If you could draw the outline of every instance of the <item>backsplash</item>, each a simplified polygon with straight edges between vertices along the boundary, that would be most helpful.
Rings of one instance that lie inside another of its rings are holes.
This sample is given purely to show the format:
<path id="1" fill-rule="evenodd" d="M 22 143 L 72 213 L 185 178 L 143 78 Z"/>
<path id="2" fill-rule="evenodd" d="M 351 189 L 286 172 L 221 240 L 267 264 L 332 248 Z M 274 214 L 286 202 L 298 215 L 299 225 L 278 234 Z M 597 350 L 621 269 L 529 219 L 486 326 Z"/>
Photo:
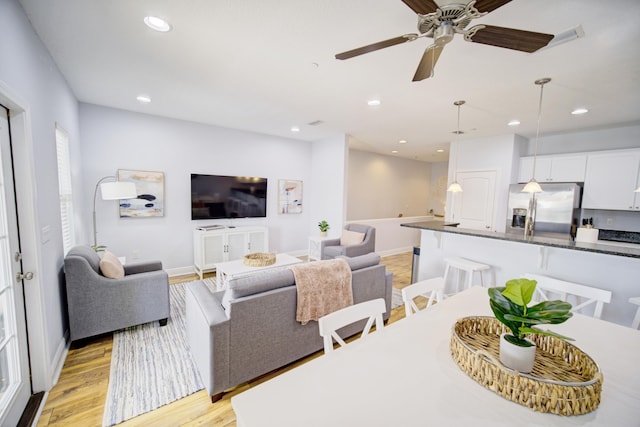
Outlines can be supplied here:
<path id="1" fill-rule="evenodd" d="M 583 209 L 581 218 L 593 218 L 593 223 L 594 227 L 603 230 L 617 231 L 636 232 L 640 233 L 640 212 L 632 211 L 593 210 Z"/>

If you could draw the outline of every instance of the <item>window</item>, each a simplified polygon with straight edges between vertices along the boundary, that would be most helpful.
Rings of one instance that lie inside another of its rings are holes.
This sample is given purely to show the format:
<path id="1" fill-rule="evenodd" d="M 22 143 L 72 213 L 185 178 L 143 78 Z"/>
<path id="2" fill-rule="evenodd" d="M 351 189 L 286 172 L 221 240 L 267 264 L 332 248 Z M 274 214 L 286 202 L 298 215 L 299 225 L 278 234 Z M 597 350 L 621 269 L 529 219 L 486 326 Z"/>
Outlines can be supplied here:
<path id="1" fill-rule="evenodd" d="M 60 204 L 61 218 L 61 223 L 64 251 L 65 255 L 75 244 L 74 219 L 72 197 L 71 170 L 70 160 L 69 139 L 66 131 L 56 124 L 55 135 L 56 133 L 56 145 Z"/>

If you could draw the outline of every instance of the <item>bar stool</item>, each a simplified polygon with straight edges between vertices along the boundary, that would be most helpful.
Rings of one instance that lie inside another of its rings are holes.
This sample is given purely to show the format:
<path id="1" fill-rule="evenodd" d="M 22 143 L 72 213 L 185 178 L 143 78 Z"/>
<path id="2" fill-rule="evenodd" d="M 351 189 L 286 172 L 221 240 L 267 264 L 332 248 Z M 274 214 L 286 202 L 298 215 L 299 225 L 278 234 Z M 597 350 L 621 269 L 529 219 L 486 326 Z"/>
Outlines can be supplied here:
<path id="1" fill-rule="evenodd" d="M 638 307 L 638 309 L 636 313 L 631 327 L 635 329 L 637 329 L 640 325 L 640 307 Z M 629 299 L 630 304 L 631 303 L 640 306 L 640 297 L 633 297 Z"/>
<path id="2" fill-rule="evenodd" d="M 454 268 L 458 270 L 457 280 L 455 286 L 455 293 L 460 292 L 461 272 L 465 273 L 466 284 L 464 285 L 463 289 L 470 288 L 473 284 L 473 276 L 475 272 L 480 272 L 480 283 L 484 288 L 483 271 L 491 270 L 491 266 L 473 261 L 463 258 L 456 257 L 456 258 L 445 258 L 446 266 L 444 274 L 445 286 L 446 284 L 447 278 L 451 269 Z"/>

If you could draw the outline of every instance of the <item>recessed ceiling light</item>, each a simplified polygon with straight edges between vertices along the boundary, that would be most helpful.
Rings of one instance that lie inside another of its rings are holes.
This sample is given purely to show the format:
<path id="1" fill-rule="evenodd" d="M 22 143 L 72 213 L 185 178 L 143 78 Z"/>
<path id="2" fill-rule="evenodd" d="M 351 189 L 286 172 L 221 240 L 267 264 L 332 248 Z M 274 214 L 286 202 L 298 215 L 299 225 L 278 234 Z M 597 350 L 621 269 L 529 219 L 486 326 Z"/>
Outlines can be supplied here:
<path id="1" fill-rule="evenodd" d="M 508 126 L 517 126 L 521 124 L 521 122 L 519 120 L 515 119 L 513 120 L 512 120 L 508 122 Z"/>
<path id="2" fill-rule="evenodd" d="M 401 140 L 400 139 L 399 144 L 405 144 L 408 142 L 405 140 Z"/>
<path id="3" fill-rule="evenodd" d="M 156 31 L 161 32 L 167 32 L 171 30 L 171 25 L 165 20 L 161 18 L 153 16 L 146 16 L 144 19 L 145 24 L 150 28 Z"/>
<path id="4" fill-rule="evenodd" d="M 576 108 L 578 109 L 574 109 L 571 113 L 573 115 L 579 115 L 587 113 L 589 110 L 585 108 Z"/>
<path id="5" fill-rule="evenodd" d="M 294 126 L 290 128 L 291 132 L 299 132 L 300 130 L 300 128 L 296 126 Z"/>
<path id="6" fill-rule="evenodd" d="M 147 104 L 151 102 L 151 99 L 149 95 L 140 95 L 135 98 L 141 103 Z"/>
<path id="7" fill-rule="evenodd" d="M 397 154 L 398 152 L 398 150 L 392 150 L 391 153 L 393 154 Z"/>
<path id="8" fill-rule="evenodd" d="M 446 150 L 442 149 L 437 149 L 436 152 L 441 153 L 442 153 Z"/>
<path id="9" fill-rule="evenodd" d="M 379 106 L 381 103 L 382 102 L 378 99 L 373 99 L 368 101 L 368 105 L 373 107 L 374 106 Z"/>

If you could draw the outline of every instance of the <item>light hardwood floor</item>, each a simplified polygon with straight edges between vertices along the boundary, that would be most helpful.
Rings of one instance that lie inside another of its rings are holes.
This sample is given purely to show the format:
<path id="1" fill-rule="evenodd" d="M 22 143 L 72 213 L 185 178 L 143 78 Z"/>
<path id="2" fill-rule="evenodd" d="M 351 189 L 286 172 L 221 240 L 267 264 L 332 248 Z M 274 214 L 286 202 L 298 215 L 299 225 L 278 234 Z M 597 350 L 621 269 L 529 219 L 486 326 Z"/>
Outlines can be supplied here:
<path id="1" fill-rule="evenodd" d="M 112 346 L 112 335 L 95 338 L 83 347 L 70 349 L 58 382 L 49 394 L 37 426 L 93 427 L 101 425 L 108 384 Z M 242 391 L 321 355 L 321 351 L 259 379 L 237 387 L 213 405 L 206 391 L 202 390 L 151 412 L 139 416 L 119 424 L 118 426 L 232 426 L 236 425 L 235 415 L 230 402 L 231 397 Z M 382 258 L 382 262 L 394 274 L 394 287 L 401 288 L 410 285 L 412 253 L 409 252 Z M 393 309 L 389 322 L 391 323 L 404 317 L 404 307 Z M 195 275 L 171 279 L 171 284 L 198 279 Z"/>

